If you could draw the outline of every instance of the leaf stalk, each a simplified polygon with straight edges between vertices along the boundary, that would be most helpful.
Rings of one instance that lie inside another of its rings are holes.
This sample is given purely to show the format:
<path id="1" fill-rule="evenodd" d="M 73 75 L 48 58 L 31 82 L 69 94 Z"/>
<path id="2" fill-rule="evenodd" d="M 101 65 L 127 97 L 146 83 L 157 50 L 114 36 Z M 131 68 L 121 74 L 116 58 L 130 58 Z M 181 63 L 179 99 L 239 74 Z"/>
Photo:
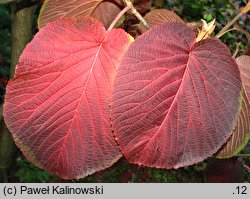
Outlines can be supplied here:
<path id="1" fill-rule="evenodd" d="M 150 27 L 148 23 L 146 21 L 140 14 L 133 5 L 131 1 L 129 0 L 124 0 L 124 1 L 126 5 L 125 9 L 124 7 L 123 9 L 116 17 L 111 24 L 107 30 L 108 31 L 112 29 L 121 17 L 124 14 L 129 10 L 131 10 L 131 13 L 135 15 L 136 16 L 138 20 L 140 20 L 147 29 L 150 29 Z"/>
<path id="2" fill-rule="evenodd" d="M 110 31 L 112 29 L 122 16 L 124 14 L 129 10 L 132 8 L 132 3 L 131 5 L 127 5 L 124 9 L 123 7 L 123 11 L 122 9 L 121 11 L 116 17 L 111 24 L 107 30 L 108 31 Z"/>
<path id="3" fill-rule="evenodd" d="M 239 18 L 250 10 L 250 1 L 248 1 L 247 5 L 239 12 L 237 16 L 235 16 L 235 18 L 228 23 L 228 24 L 214 37 L 219 38 L 226 33 L 227 33 L 227 31 Z"/>
<path id="4" fill-rule="evenodd" d="M 133 5 L 131 1 L 129 0 L 124 0 L 124 1 L 128 7 L 128 5 L 131 5 L 131 13 L 135 15 L 139 21 L 141 21 L 146 28 L 149 29 L 150 29 L 150 27 L 148 23 L 146 21 L 136 9 Z"/>

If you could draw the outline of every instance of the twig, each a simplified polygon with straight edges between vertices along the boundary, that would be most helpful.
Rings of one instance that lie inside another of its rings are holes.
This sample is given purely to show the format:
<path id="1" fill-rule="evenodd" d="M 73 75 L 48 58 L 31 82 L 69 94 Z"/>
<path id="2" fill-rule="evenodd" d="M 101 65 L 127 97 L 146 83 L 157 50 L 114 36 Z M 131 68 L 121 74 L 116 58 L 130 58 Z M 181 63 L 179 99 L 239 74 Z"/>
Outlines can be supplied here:
<path id="1" fill-rule="evenodd" d="M 146 21 L 134 7 L 131 1 L 129 0 L 124 0 L 124 1 L 126 5 L 125 9 L 124 7 L 123 9 L 116 17 L 111 24 L 107 30 L 108 31 L 112 29 L 120 18 L 121 18 L 121 16 L 129 10 L 131 10 L 131 13 L 135 15 L 138 19 L 139 20 L 140 20 L 147 29 L 150 29 L 150 27 Z"/>
<path id="2" fill-rule="evenodd" d="M 235 5 L 236 4 L 232 1 L 234 0 L 229 0 L 229 2 L 237 11 L 241 11 L 240 10 L 239 6 Z"/>
<path id="3" fill-rule="evenodd" d="M 242 11 L 239 13 L 238 14 L 233 20 L 228 23 L 227 24 L 227 25 L 214 37 L 219 38 L 227 32 L 228 28 L 230 28 L 240 17 L 244 14 Z"/>
<path id="4" fill-rule="evenodd" d="M 140 20 L 147 29 L 150 29 L 150 27 L 148 23 L 146 21 L 141 15 L 135 8 L 130 0 L 124 0 L 125 4 L 128 6 L 132 5 L 131 6 L 131 10 L 132 14 L 133 14 L 138 18 L 136 19 Z"/>
<path id="5" fill-rule="evenodd" d="M 250 10 L 250 1 L 248 1 L 247 5 L 239 12 L 237 16 L 226 25 L 226 26 L 214 37 L 219 38 L 227 32 L 228 28 L 230 28 L 239 18 Z"/>
<path id="6" fill-rule="evenodd" d="M 112 29 L 119 20 L 124 13 L 125 13 L 132 8 L 132 4 L 130 5 L 128 5 L 124 8 L 123 9 L 116 17 L 111 24 L 107 30 L 108 31 Z"/>
<path id="7" fill-rule="evenodd" d="M 246 171 L 250 172 L 250 167 L 244 164 L 243 165 L 246 170 Z"/>
<path id="8" fill-rule="evenodd" d="M 240 49 L 241 42 L 239 42 L 240 43 L 237 43 L 235 52 L 234 52 L 233 56 L 235 59 Z"/>
<path id="9" fill-rule="evenodd" d="M 234 29 L 239 31 L 243 33 L 243 35 L 244 33 L 247 39 L 249 44 L 250 44 L 250 33 L 246 30 L 242 28 L 236 23 L 234 26 Z"/>

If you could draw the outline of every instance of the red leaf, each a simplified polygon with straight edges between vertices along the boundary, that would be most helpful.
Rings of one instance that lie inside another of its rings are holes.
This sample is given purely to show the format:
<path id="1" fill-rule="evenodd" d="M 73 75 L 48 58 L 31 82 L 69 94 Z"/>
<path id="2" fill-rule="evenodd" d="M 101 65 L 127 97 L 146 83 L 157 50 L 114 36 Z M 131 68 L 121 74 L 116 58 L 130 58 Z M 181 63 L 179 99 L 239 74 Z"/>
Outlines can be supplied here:
<path id="1" fill-rule="evenodd" d="M 208 39 L 195 43 L 195 33 L 186 26 L 179 23 L 170 22 L 153 28 L 136 39 L 126 52 L 117 73 L 111 104 L 111 115 L 113 128 L 122 152 L 130 162 L 152 167 L 165 168 L 176 168 L 192 164 L 201 161 L 215 153 L 230 136 L 236 124 L 239 111 L 239 102 L 241 87 L 239 71 L 234 59 L 231 57 L 229 49 L 217 39 Z"/>
<path id="2" fill-rule="evenodd" d="M 121 157 L 119 149 L 114 140 L 110 128 L 109 103 L 115 72 L 121 57 L 131 41 L 130 36 L 121 29 L 116 29 L 106 32 L 101 23 L 91 18 L 81 18 L 79 19 L 63 19 L 55 21 L 42 28 L 32 41 L 25 49 L 17 66 L 15 76 L 8 84 L 4 107 L 4 115 L 5 121 L 13 136 L 15 141 L 29 160 L 38 166 L 45 169 L 66 179 L 81 178 L 100 170 L 109 167 Z"/>

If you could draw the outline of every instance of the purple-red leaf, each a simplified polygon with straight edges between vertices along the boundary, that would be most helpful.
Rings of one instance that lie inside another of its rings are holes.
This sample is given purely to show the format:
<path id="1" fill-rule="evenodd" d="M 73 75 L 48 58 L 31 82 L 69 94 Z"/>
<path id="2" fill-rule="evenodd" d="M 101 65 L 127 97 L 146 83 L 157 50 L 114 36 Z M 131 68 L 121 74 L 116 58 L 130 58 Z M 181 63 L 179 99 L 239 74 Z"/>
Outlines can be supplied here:
<path id="1" fill-rule="evenodd" d="M 32 163 L 66 179 L 81 178 L 110 166 L 120 158 L 121 154 L 112 134 L 110 127 L 109 104 L 115 73 L 122 56 L 131 41 L 131 37 L 121 29 L 116 29 L 106 32 L 102 24 L 92 18 L 81 18 L 77 19 L 61 19 L 50 23 L 39 31 L 33 40 L 28 44 L 19 60 L 14 78 L 8 83 L 4 107 L 4 118 L 7 125 L 10 130 L 17 145 Z"/>
<path id="2" fill-rule="evenodd" d="M 112 125 L 118 142 L 123 153 L 129 162 L 152 167 L 165 168 L 176 168 L 192 164 L 201 161 L 215 153 L 230 136 L 236 124 L 239 111 L 241 84 L 239 71 L 235 60 L 231 57 L 229 49 L 217 39 L 208 39 L 195 43 L 195 33 L 185 25 L 170 22 L 153 28 L 136 39 L 125 53 L 116 77 L 111 106 L 111 113 Z"/>
<path id="3" fill-rule="evenodd" d="M 244 169 L 245 171 L 243 164 L 235 157 L 232 158 L 226 159 L 220 160 L 222 159 L 209 159 L 208 162 L 206 176 L 206 181 L 210 183 L 241 183 L 244 176 Z"/>

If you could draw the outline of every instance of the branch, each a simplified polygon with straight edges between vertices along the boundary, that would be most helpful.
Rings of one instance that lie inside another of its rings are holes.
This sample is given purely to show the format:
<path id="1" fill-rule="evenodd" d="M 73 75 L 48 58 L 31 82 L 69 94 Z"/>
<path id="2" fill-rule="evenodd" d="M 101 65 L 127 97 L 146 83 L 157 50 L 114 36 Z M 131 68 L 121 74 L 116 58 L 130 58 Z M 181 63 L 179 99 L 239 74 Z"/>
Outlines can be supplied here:
<path id="1" fill-rule="evenodd" d="M 12 10 L 12 15 L 11 34 L 11 38 L 12 42 L 11 47 L 11 71 L 10 78 L 12 78 L 14 74 L 15 70 L 15 67 L 18 62 L 19 57 L 27 43 L 29 42 L 32 36 L 33 17 L 37 6 L 35 4 L 31 7 L 27 7 L 20 9 L 21 6 L 23 8 L 22 3 L 26 5 L 26 2 L 21 0 L 17 0 L 17 2 L 12 4 L 11 8 Z"/>
<path id="2" fill-rule="evenodd" d="M 226 33 L 229 28 L 243 15 L 247 13 L 250 9 L 250 0 L 249 0 L 247 4 L 238 14 L 238 15 L 234 18 L 228 23 L 227 24 L 227 25 L 214 37 L 219 38 Z"/>
<path id="3" fill-rule="evenodd" d="M 148 23 L 146 21 L 141 15 L 135 8 L 132 3 L 131 0 L 124 0 L 124 1 L 127 6 L 131 6 L 131 10 L 132 14 L 133 14 L 138 18 L 136 19 L 140 20 L 147 29 L 150 29 L 150 27 Z"/>
<path id="4" fill-rule="evenodd" d="M 243 35 L 244 33 L 247 39 L 249 45 L 250 43 L 250 33 L 246 30 L 242 28 L 236 23 L 234 26 L 234 29 L 239 31 L 243 33 Z"/>
<path id="5" fill-rule="evenodd" d="M 16 1 L 17 0 L 0 0 L 0 4 L 4 4 L 9 3 Z"/>
<path id="6" fill-rule="evenodd" d="M 233 58 L 237 58 L 236 57 L 240 49 L 241 42 L 240 42 L 236 44 L 236 48 L 234 54 L 233 53 Z"/>
<path id="7" fill-rule="evenodd" d="M 131 0 L 124 0 L 124 2 L 126 6 L 116 17 L 111 24 L 107 30 L 108 31 L 112 29 L 120 18 L 121 18 L 121 16 L 129 10 L 130 10 L 132 14 L 133 14 L 138 18 L 136 19 L 140 20 L 147 29 L 150 29 L 150 27 L 143 17 L 140 14 L 135 8 L 132 3 Z"/>

